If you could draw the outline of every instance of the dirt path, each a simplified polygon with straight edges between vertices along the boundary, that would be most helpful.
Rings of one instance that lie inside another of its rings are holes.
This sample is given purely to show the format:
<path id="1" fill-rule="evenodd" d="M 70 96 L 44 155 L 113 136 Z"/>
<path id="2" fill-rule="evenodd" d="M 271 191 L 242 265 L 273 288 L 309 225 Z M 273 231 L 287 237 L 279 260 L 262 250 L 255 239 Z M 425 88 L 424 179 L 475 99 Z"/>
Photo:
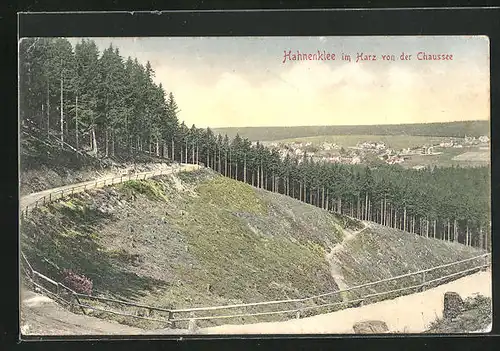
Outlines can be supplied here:
<path id="1" fill-rule="evenodd" d="M 330 252 L 327 253 L 325 257 L 330 266 L 330 272 L 338 287 L 340 291 L 348 288 L 348 287 L 344 280 L 341 269 L 339 265 L 340 262 L 336 259 L 334 255 L 339 251 L 343 250 L 345 243 L 346 243 L 354 238 L 359 234 L 370 227 L 370 223 L 363 220 L 365 227 L 355 232 L 351 232 L 346 230 L 343 232 L 346 234 L 343 241 L 331 248 Z"/>
<path id="2" fill-rule="evenodd" d="M 20 208 L 23 209 L 27 206 L 33 205 L 35 202 L 52 193 L 63 190 L 69 190 L 74 187 L 87 185 L 89 186 L 94 184 L 97 182 L 103 182 L 126 174 L 128 177 L 127 169 L 126 169 L 119 173 L 109 173 L 101 177 L 92 180 L 79 183 L 71 184 L 55 188 L 45 190 L 40 192 L 34 193 L 21 197 L 20 202 Z M 179 169 L 179 166 L 175 167 L 170 166 L 166 164 L 161 164 L 153 171 L 137 173 L 148 178 L 152 177 L 156 172 L 156 174 L 160 171 L 168 171 L 172 172 L 180 170 L 185 171 L 191 171 L 198 168 L 198 165 L 188 164 L 181 164 Z"/>
<path id="3" fill-rule="evenodd" d="M 302 319 L 297 319 L 281 322 L 262 323 L 242 325 L 225 325 L 216 327 L 201 329 L 199 333 L 206 334 L 332 334 L 345 333 L 350 334 L 354 332 L 352 328 L 353 324 L 360 321 L 373 319 L 385 321 L 392 333 L 420 333 L 425 331 L 430 323 L 442 315 L 444 293 L 448 291 L 455 291 L 464 298 L 478 294 L 491 297 L 492 293 L 491 285 L 492 279 L 491 272 L 487 271 L 474 274 L 420 293 L 409 295 L 356 308 L 351 308 L 331 313 L 319 315 Z"/>

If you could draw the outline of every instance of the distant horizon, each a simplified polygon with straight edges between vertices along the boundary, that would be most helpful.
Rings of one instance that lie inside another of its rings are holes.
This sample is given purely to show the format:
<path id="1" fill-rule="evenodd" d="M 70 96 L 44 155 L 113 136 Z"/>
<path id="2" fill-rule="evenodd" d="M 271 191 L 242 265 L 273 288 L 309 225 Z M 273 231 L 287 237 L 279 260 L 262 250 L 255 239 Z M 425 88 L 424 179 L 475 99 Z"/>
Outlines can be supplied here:
<path id="1" fill-rule="evenodd" d="M 429 124 L 447 124 L 456 123 L 479 122 L 487 122 L 491 119 L 486 119 L 462 120 L 449 121 L 439 122 L 441 121 L 433 122 L 429 122 L 399 123 L 391 123 L 385 124 L 381 123 L 375 124 L 359 124 L 325 125 L 303 125 L 289 126 L 283 125 L 265 126 L 248 126 L 234 127 L 230 126 L 224 127 L 207 127 L 214 130 L 219 129 L 234 129 L 257 128 L 293 128 L 316 127 L 345 127 L 368 126 L 401 126 L 406 125 Z"/>

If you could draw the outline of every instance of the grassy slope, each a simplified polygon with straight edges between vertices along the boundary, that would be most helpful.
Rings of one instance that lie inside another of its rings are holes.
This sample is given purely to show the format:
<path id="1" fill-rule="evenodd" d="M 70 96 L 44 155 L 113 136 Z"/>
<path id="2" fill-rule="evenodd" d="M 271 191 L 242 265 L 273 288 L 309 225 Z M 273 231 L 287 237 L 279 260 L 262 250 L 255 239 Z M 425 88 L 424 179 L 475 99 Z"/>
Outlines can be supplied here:
<path id="1" fill-rule="evenodd" d="M 359 223 L 347 222 L 320 209 L 278 194 L 257 190 L 245 184 L 216 175 L 208 171 L 198 171 L 143 181 L 131 181 L 115 187 L 90 191 L 35 210 L 32 215 L 21 223 L 21 246 L 36 269 L 59 280 L 62 268 L 71 268 L 93 279 L 95 293 L 138 301 L 162 307 L 190 307 L 304 297 L 337 289 L 324 256 L 329 248 L 344 238 L 343 226 L 359 229 Z M 441 248 L 434 252 L 426 240 L 419 237 L 420 247 L 407 238 L 384 232 L 384 240 L 365 240 L 368 236 L 363 236 L 347 244 L 348 251 L 341 256 L 345 276 L 349 285 L 428 266 L 440 262 L 456 260 L 473 253 L 450 245 L 448 250 L 439 242 L 434 243 Z M 276 319 L 280 317 L 225 320 L 216 323 L 239 323 Z M 117 318 L 122 322 L 147 327 L 162 327 L 131 319 Z M 425 257 L 418 254 L 422 247 L 428 247 Z M 391 261 L 391 255 L 397 254 L 398 259 Z"/>
<path id="2" fill-rule="evenodd" d="M 170 177 L 154 180 L 128 182 L 114 189 L 103 189 L 79 195 L 40 209 L 21 224 L 22 247 L 37 269 L 59 279 L 62 268 L 72 268 L 92 278 L 96 292 L 162 306 L 186 307 L 300 297 L 332 290 L 337 287 L 329 274 L 329 267 L 324 258 L 324 247 L 334 244 L 342 239 L 342 232 L 334 218 L 317 208 L 297 203 L 287 197 L 283 203 L 276 203 L 279 195 L 260 192 L 242 183 L 203 173 L 183 175 L 185 181 Z"/>
<path id="3" fill-rule="evenodd" d="M 378 225 L 373 223 L 371 228 L 367 229 L 351 240 L 344 244 L 344 250 L 338 252 L 335 256 L 342 264 L 342 273 L 347 286 L 357 286 L 368 282 L 380 280 L 413 272 L 480 255 L 482 251 L 459 244 L 451 243 L 436 239 L 428 239 L 418 235 L 414 235 Z M 389 282 L 361 289 L 352 295 L 373 293 L 395 289 L 402 287 L 402 281 Z M 471 263 L 465 263 L 460 265 L 449 267 L 426 273 L 427 281 L 468 268 Z M 405 278 L 405 285 L 410 286 L 420 284 L 423 276 L 419 275 Z M 473 266 L 483 263 L 478 261 L 472 261 Z"/>

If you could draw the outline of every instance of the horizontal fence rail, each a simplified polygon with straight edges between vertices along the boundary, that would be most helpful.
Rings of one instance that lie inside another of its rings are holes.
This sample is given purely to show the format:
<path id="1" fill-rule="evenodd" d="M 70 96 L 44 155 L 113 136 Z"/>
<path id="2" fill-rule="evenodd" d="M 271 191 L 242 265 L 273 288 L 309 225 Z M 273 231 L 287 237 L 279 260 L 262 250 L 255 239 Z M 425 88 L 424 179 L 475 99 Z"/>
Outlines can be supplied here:
<path id="1" fill-rule="evenodd" d="M 23 217 L 27 216 L 29 212 L 41 206 L 62 198 L 66 196 L 82 192 L 93 189 L 102 188 L 106 186 L 118 184 L 132 180 L 143 180 L 157 176 L 171 174 L 187 170 L 199 169 L 201 166 L 194 164 L 179 164 L 170 168 L 170 169 L 155 171 L 136 173 L 129 173 L 116 176 L 111 176 L 106 178 L 90 181 L 83 182 L 72 186 L 68 186 L 54 191 L 48 191 L 45 195 L 45 191 L 40 192 L 40 196 L 28 203 L 23 205 L 23 198 L 21 198 L 20 215 Z M 27 198 L 36 194 L 23 197 Z"/>
<path id="2" fill-rule="evenodd" d="M 358 304 L 362 304 L 369 299 L 406 291 L 416 290 L 420 292 L 426 288 L 444 280 L 464 276 L 489 268 L 491 264 L 491 254 L 487 253 L 466 259 L 437 266 L 409 273 L 367 283 L 341 290 L 338 290 L 303 298 L 228 305 L 175 309 L 169 309 L 139 304 L 132 302 L 91 295 L 81 294 L 58 282 L 34 270 L 22 252 L 21 256 L 25 265 L 24 270 L 33 286 L 40 291 L 73 309 L 79 307 L 83 313 L 87 314 L 86 309 L 123 316 L 163 323 L 165 327 L 175 327 L 176 323 L 187 322 L 193 320 L 214 320 L 275 315 L 295 315 L 296 318 L 300 318 L 302 312 L 337 306 Z M 361 289 L 392 281 L 396 281 L 411 277 L 420 277 L 420 282 L 385 291 L 373 293 L 366 293 L 356 298 L 346 301 L 336 301 L 306 306 L 284 307 L 288 305 L 306 302 Z M 91 305 L 89 301 L 100 301 L 120 305 L 124 307 L 133 307 L 165 314 L 165 318 L 155 318 L 143 316 Z M 275 305 L 285 305 L 276 311 L 262 311 L 202 316 L 197 316 L 196 313 L 228 310 L 241 308 L 277 306 Z M 426 279 L 426 273 L 470 262 L 475 260 L 480 262 L 472 267 L 430 279 Z M 41 280 L 49 284 L 56 292 L 42 285 Z M 83 304 L 82 299 L 89 302 Z M 187 312 L 188 316 L 181 316 Z"/>

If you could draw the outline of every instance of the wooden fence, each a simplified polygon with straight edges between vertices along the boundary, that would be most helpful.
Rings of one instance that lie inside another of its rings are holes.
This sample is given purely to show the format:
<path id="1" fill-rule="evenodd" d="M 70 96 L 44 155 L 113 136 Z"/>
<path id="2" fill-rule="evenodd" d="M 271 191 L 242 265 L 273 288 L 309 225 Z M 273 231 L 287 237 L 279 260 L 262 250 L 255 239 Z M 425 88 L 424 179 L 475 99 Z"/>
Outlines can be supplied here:
<path id="1" fill-rule="evenodd" d="M 68 186 L 61 189 L 52 191 L 44 195 L 41 195 L 29 204 L 21 205 L 20 213 L 21 217 L 27 216 L 29 212 L 38 207 L 52 202 L 58 199 L 77 193 L 92 189 L 100 188 L 111 185 L 122 183 L 131 180 L 144 180 L 156 176 L 170 174 L 191 168 L 192 167 L 199 168 L 200 166 L 192 164 L 174 164 L 171 169 L 164 170 L 129 174 L 123 174 L 119 176 L 115 176 L 97 180 L 80 183 L 73 186 Z"/>
<path id="2" fill-rule="evenodd" d="M 173 328 L 176 324 L 193 320 L 209 320 L 230 319 L 254 316 L 254 317 L 270 315 L 287 315 L 301 318 L 304 312 L 317 309 L 332 308 L 339 305 L 354 304 L 360 305 L 364 302 L 370 302 L 370 299 L 387 295 L 414 291 L 422 291 L 429 287 L 436 286 L 446 280 L 453 280 L 489 268 L 491 264 L 491 254 L 487 253 L 467 259 L 397 276 L 343 289 L 303 298 L 217 306 L 175 309 L 166 309 L 158 307 L 143 305 L 132 302 L 97 296 L 81 294 L 58 282 L 34 270 L 23 253 L 21 251 L 22 267 L 34 290 L 39 291 L 74 310 L 78 307 L 82 313 L 87 314 L 91 310 L 117 315 L 158 322 L 166 327 Z M 319 301 L 327 297 L 341 296 L 343 294 L 364 288 L 371 287 L 384 283 L 402 281 L 409 277 L 417 277 L 418 283 L 404 286 L 381 292 L 365 294 L 353 300 L 340 302 L 336 301 L 311 304 L 306 304 L 310 302 Z M 153 311 L 161 318 L 153 318 L 132 313 L 94 306 L 89 303 L 85 303 L 81 301 L 96 301 L 120 305 L 125 309 L 132 307 L 145 310 L 148 315 Z M 428 279 L 429 273 L 442 269 L 460 265 L 469 262 L 472 266 L 450 274 Z M 212 314 L 218 311 L 234 310 L 242 309 L 247 311 L 240 313 Z M 273 305 L 279 309 L 273 311 L 265 310 Z M 258 309 L 254 313 L 247 310 L 251 308 Z M 199 315 L 208 311 L 209 315 Z"/>

